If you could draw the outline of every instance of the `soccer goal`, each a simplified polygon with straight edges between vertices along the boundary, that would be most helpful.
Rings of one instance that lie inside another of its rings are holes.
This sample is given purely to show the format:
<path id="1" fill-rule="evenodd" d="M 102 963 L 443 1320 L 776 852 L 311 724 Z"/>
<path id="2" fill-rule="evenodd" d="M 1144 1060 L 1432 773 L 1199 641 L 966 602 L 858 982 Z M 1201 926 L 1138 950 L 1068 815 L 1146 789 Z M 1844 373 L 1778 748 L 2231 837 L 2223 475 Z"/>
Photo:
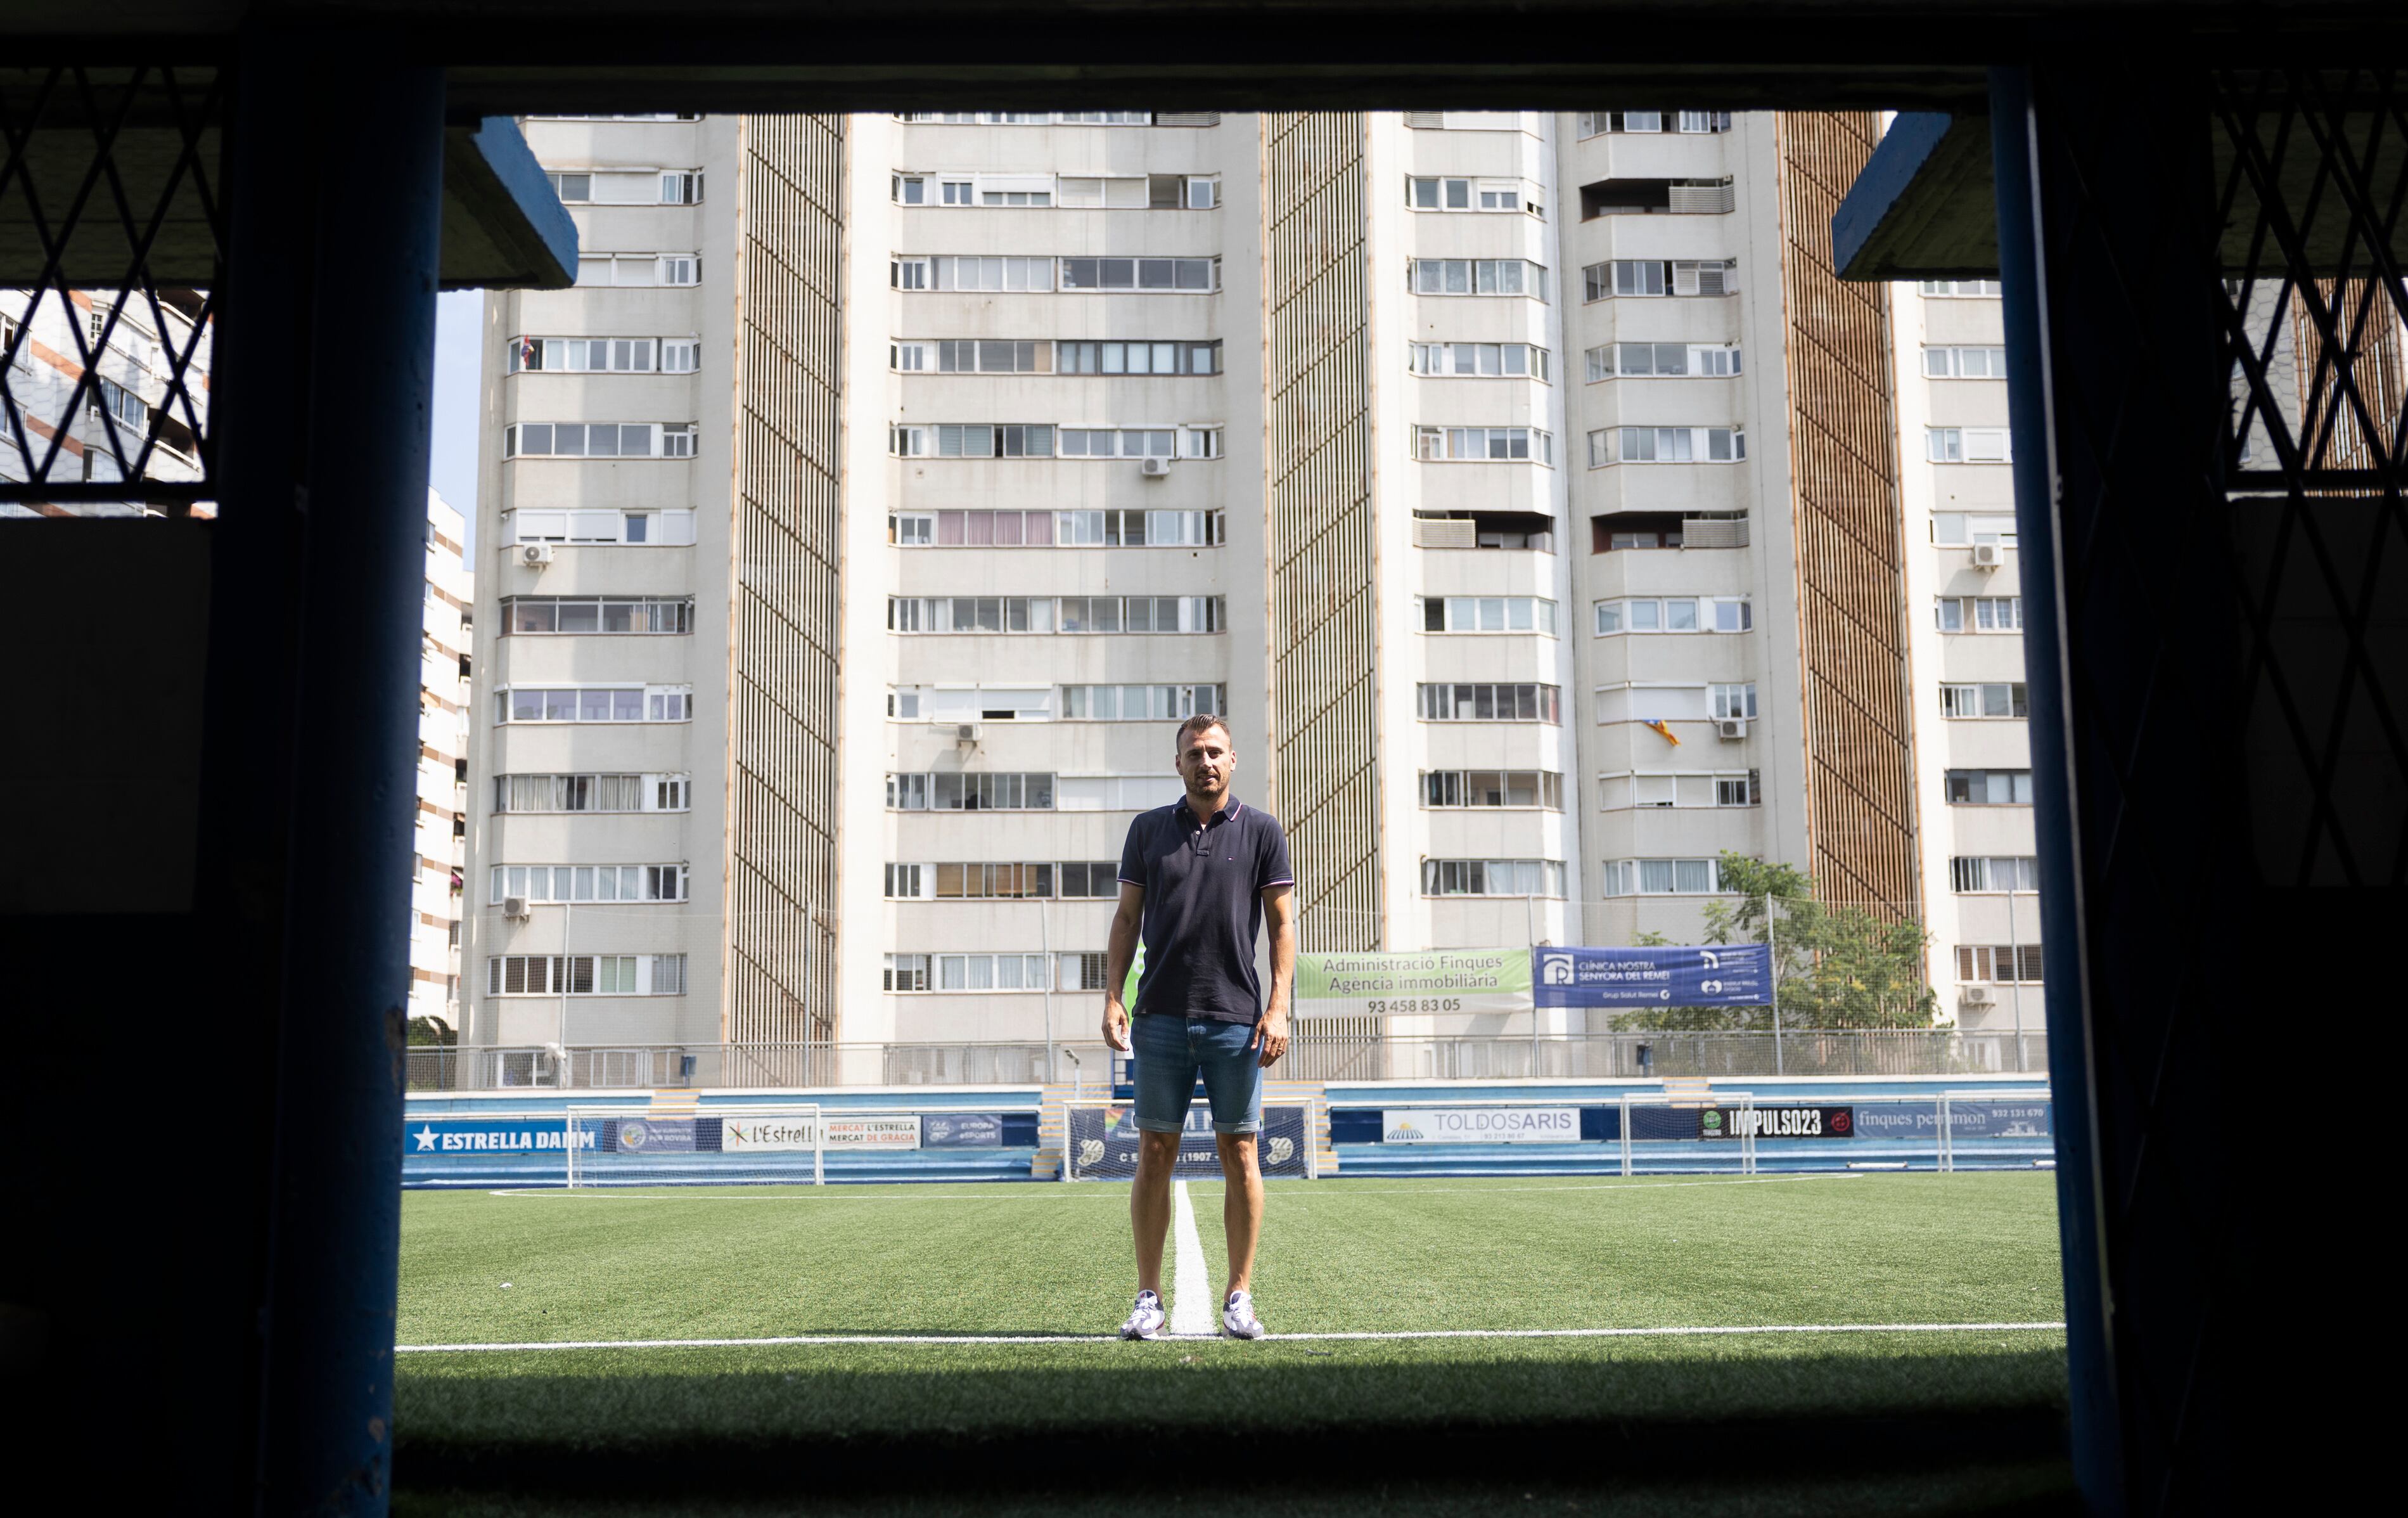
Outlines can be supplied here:
<path id="1" fill-rule="evenodd" d="M 571 1188 L 632 1185 L 824 1184 L 825 1132 L 820 1107 L 814 1103 L 728 1109 L 710 1112 L 665 1113 L 632 1108 L 571 1107 L 566 1112 L 566 1183 Z"/>

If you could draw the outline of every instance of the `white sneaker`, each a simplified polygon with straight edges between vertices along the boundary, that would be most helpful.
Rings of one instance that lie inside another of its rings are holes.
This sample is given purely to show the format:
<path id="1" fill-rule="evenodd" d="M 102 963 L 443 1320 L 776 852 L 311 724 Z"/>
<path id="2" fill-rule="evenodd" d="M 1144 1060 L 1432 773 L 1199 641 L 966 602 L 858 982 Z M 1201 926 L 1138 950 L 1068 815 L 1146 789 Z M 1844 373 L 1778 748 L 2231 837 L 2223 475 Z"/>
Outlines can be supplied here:
<path id="1" fill-rule="evenodd" d="M 1241 1289 L 1229 1293 L 1222 1313 L 1223 1330 L 1231 1337 L 1248 1339 L 1260 1339 L 1267 1336 L 1267 1329 L 1254 1314 L 1250 1293 Z"/>
<path id="2" fill-rule="evenodd" d="M 1151 1290 L 1142 1290 L 1138 1294 L 1132 1312 L 1120 1327 L 1120 1336 L 1125 1339 L 1154 1339 L 1159 1337 L 1165 1325 L 1166 1315 L 1158 1295 Z"/>

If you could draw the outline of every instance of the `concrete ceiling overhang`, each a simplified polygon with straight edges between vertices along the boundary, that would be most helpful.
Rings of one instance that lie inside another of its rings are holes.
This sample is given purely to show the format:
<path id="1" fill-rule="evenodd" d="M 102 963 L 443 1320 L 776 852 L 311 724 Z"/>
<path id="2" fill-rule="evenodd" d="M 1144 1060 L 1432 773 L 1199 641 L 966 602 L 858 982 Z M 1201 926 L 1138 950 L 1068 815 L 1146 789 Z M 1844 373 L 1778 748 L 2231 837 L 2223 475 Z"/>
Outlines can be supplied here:
<path id="1" fill-rule="evenodd" d="M 208 70 L 186 78 L 179 93 L 155 78 L 142 88 L 148 98 L 126 102 L 122 79 L 99 79 L 88 111 L 80 98 L 50 93 L 38 116 L 32 112 L 43 70 L 9 70 L 0 80 L 11 132 L 0 148 L 0 289 L 64 282 L 72 288 L 122 288 L 142 269 L 153 286 L 209 287 L 217 281 L 219 249 L 208 213 L 222 204 L 221 132 L 201 102 L 209 81 Z M 563 288 L 574 281 L 577 230 L 512 121 L 491 118 L 446 127 L 440 278 L 444 288 Z"/>
<path id="2" fill-rule="evenodd" d="M 1864 281 L 1998 277 L 1999 256 L 1990 121 L 1983 114 L 1900 113 L 1840 205 L 1831 223 L 1835 264 L 1842 278 Z M 2341 99 L 2320 113 L 2317 132 L 2286 127 L 2278 108 L 2247 122 L 2258 137 L 2243 150 L 2221 124 L 2200 126 L 2222 207 L 2221 259 L 2226 274 L 2243 276 L 2283 266 L 2285 252 L 2261 212 L 2264 187 L 2272 186 L 2286 214 L 2300 222 L 2293 230 L 2307 267 L 2328 276 L 2367 277 L 2373 269 L 2363 222 L 2354 222 L 2316 136 L 2353 146 L 2363 180 L 2377 187 L 2401 184 L 2408 136 Z M 2394 264 L 2408 263 L 2408 219 L 2393 215 L 2386 241 Z"/>

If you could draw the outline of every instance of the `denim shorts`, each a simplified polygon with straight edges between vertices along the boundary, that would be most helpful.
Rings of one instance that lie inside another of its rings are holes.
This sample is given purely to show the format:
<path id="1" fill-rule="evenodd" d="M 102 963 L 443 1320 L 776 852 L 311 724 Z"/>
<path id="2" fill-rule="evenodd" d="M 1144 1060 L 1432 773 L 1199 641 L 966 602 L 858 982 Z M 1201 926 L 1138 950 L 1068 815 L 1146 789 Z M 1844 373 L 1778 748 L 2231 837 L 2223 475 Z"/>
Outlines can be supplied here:
<path id="1" fill-rule="evenodd" d="M 1199 1072 L 1210 1105 L 1215 1133 L 1252 1134 L 1261 1131 L 1262 1070 L 1253 1025 L 1157 1013 L 1136 1016 L 1131 1039 L 1135 1058 L 1136 1124 L 1141 1131 L 1182 1132 Z"/>

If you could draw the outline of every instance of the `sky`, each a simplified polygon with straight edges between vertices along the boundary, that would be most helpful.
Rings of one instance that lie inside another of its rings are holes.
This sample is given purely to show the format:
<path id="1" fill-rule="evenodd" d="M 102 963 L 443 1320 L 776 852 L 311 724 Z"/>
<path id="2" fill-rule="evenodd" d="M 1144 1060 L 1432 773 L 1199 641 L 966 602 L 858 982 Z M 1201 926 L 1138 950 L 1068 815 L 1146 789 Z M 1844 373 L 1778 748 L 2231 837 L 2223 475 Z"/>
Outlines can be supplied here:
<path id="1" fill-rule="evenodd" d="M 436 353 L 430 481 L 436 491 L 466 518 L 469 551 L 474 552 L 477 523 L 478 436 L 478 393 L 480 381 L 480 327 L 482 312 L 482 293 L 471 291 L 439 294 Z"/>

